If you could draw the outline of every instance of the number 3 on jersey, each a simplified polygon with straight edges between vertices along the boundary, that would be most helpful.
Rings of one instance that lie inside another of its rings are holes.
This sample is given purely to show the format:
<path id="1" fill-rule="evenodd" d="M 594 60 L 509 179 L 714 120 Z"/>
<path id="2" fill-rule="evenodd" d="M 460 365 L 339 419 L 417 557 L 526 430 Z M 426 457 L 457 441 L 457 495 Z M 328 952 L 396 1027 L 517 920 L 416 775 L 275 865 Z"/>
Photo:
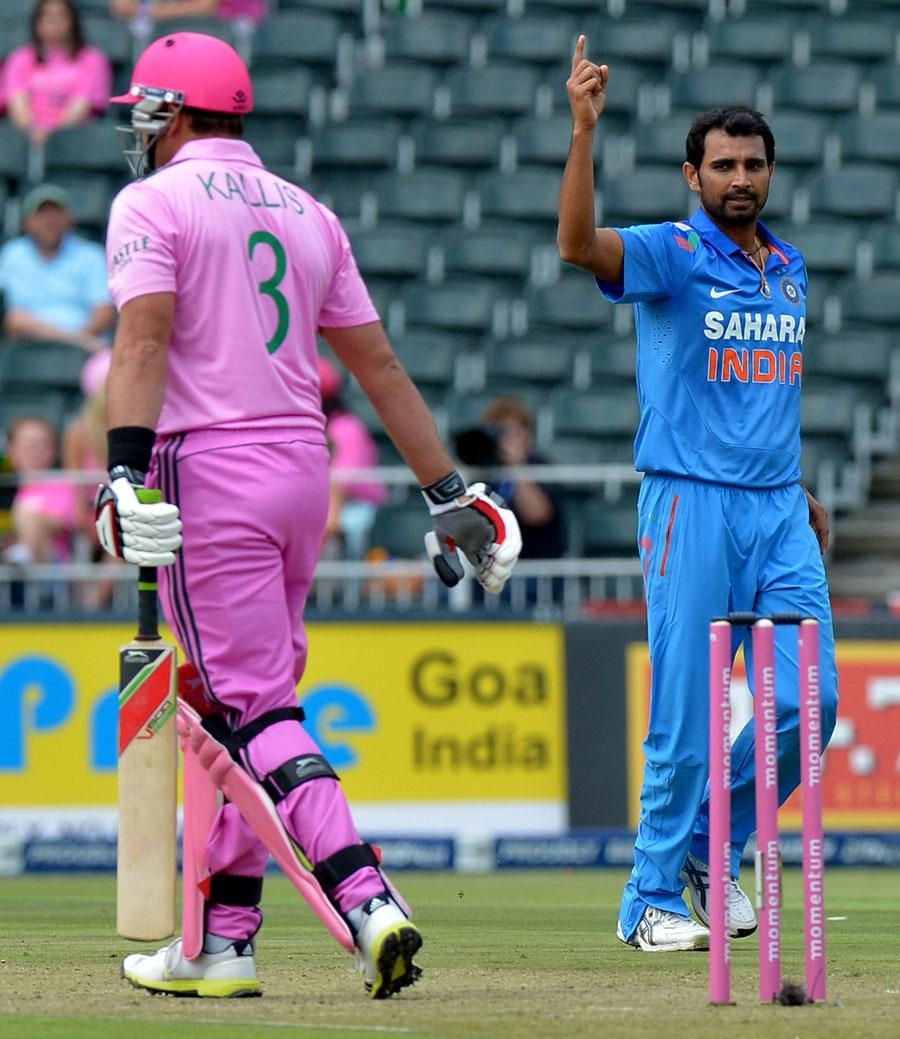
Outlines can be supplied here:
<path id="1" fill-rule="evenodd" d="M 275 258 L 275 269 L 270 277 L 258 283 L 258 290 L 260 294 L 269 296 L 274 302 L 277 309 L 278 321 L 273 335 L 266 344 L 267 351 L 273 355 L 283 343 L 288 331 L 290 318 L 288 302 L 278 288 L 286 273 L 287 263 L 285 251 L 279 239 L 269 232 L 260 230 L 253 233 L 248 240 L 248 257 L 252 260 L 256 247 L 261 244 L 269 247 Z"/>

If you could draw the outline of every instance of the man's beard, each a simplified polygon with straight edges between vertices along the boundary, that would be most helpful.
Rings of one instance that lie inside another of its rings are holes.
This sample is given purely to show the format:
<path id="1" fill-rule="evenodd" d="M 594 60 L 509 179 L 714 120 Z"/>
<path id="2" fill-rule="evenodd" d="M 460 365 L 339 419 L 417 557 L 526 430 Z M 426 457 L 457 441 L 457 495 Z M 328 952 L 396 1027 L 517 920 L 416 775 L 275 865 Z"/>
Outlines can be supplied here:
<path id="1" fill-rule="evenodd" d="M 764 207 L 767 197 L 760 198 L 756 193 L 750 193 L 736 197 L 753 203 L 750 207 L 740 212 L 731 211 L 727 208 L 728 202 L 737 200 L 735 196 L 728 196 L 720 202 L 711 200 L 701 191 L 701 203 L 707 214 L 720 224 L 733 227 L 742 227 L 754 224 L 757 220 Z"/>

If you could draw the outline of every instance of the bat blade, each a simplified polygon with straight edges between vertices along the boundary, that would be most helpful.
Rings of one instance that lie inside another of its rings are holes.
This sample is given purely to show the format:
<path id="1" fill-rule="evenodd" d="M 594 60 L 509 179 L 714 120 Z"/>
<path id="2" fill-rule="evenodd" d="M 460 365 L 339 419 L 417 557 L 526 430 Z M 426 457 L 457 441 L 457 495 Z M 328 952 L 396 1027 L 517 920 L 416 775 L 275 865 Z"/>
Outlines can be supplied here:
<path id="1" fill-rule="evenodd" d="M 177 744 L 175 718 L 176 698 L 176 663 L 174 647 L 161 640 L 138 639 L 120 648 L 118 795 L 117 901 L 117 933 L 124 938 L 147 941 L 165 938 L 174 933 L 176 916 L 176 870 Z"/>

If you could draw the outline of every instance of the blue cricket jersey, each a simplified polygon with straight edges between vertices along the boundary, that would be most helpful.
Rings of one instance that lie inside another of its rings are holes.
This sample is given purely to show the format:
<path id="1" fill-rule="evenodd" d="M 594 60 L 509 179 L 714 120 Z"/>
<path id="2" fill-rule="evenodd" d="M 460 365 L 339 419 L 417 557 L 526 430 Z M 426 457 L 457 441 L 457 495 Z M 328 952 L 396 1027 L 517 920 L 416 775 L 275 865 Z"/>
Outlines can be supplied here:
<path id="1" fill-rule="evenodd" d="M 638 471 L 677 475 L 740 487 L 758 488 L 783 486 L 800 480 L 800 394 L 808 280 L 801 253 L 760 224 L 758 233 L 770 250 L 765 272 L 770 298 L 762 292 L 762 275 L 744 253 L 701 209 L 690 220 L 617 229 L 624 243 L 624 285 L 597 282 L 607 300 L 634 303 L 637 343 L 637 380 L 641 417 L 635 441 L 635 467 Z"/>

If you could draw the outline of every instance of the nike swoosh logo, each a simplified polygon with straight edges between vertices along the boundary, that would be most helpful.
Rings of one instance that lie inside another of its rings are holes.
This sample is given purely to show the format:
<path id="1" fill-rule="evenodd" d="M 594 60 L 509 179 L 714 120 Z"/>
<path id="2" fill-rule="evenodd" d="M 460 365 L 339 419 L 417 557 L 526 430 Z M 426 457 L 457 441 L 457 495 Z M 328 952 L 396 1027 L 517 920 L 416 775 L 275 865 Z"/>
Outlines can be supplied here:
<path id="1" fill-rule="evenodd" d="M 718 299 L 742 291 L 739 289 L 718 289 L 714 287 L 710 289 L 710 297 L 713 299 Z"/>

